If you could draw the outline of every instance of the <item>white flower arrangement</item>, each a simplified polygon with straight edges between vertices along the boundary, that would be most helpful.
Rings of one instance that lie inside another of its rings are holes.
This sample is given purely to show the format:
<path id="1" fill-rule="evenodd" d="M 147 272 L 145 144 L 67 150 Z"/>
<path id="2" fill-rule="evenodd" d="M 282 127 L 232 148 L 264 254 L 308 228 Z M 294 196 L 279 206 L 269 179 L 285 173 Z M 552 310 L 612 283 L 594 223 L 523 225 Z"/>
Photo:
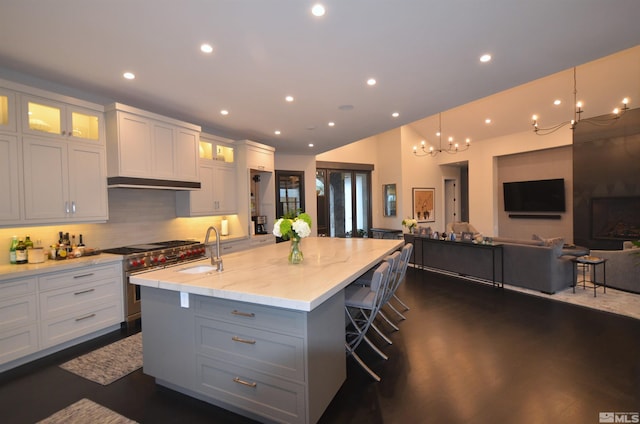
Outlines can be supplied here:
<path id="1" fill-rule="evenodd" d="M 280 237 L 285 240 L 292 239 L 298 240 L 307 237 L 311 234 L 311 227 L 312 221 L 310 216 L 303 212 L 297 215 L 296 217 L 292 218 L 286 216 L 277 220 L 274 225 L 273 232 L 275 236 Z"/>
<path id="2" fill-rule="evenodd" d="M 415 227 L 417 226 L 417 220 L 409 218 L 405 218 L 402 222 L 402 226 L 407 227 L 410 231 Z"/>

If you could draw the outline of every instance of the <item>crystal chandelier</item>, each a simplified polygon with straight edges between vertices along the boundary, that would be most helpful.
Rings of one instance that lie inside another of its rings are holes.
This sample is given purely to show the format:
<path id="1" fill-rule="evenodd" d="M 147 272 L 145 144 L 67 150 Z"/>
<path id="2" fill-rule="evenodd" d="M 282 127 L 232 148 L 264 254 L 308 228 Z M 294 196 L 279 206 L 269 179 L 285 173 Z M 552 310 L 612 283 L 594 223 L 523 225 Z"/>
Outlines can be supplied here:
<path id="1" fill-rule="evenodd" d="M 532 125 L 536 135 L 547 135 L 552 133 L 567 125 L 570 125 L 570 129 L 574 130 L 576 126 L 579 122 L 585 122 L 594 125 L 599 125 L 603 126 L 612 124 L 629 109 L 628 107 L 629 99 L 625 97 L 622 101 L 622 105 L 620 108 L 616 108 L 609 114 L 601 116 L 581 119 L 581 114 L 585 111 L 582 109 L 583 105 L 582 101 L 577 101 L 577 88 L 576 69 L 574 66 L 573 71 L 573 76 L 574 88 L 573 93 L 575 106 L 573 119 L 565 121 L 550 127 L 542 128 L 539 126 L 538 115 L 532 115 Z"/>
<path id="2" fill-rule="evenodd" d="M 471 139 L 466 137 L 465 143 L 462 147 L 454 141 L 453 137 L 448 137 L 447 144 L 443 149 L 442 142 L 442 136 L 441 113 L 438 114 L 439 124 L 439 128 L 436 136 L 438 137 L 439 145 L 438 150 L 431 146 L 427 149 L 425 140 L 421 141 L 420 147 L 416 146 L 413 147 L 413 153 L 417 156 L 435 156 L 439 153 L 443 152 L 453 154 L 467 150 L 470 146 Z"/>

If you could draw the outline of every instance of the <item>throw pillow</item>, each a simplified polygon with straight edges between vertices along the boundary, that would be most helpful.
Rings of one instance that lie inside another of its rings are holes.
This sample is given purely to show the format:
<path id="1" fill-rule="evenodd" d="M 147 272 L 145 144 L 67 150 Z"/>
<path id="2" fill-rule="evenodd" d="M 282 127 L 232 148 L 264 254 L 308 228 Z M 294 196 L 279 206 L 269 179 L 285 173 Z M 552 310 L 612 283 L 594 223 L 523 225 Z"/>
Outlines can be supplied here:
<path id="1" fill-rule="evenodd" d="M 552 238 L 543 238 L 533 233 L 532 239 L 537 240 L 542 242 L 544 246 L 548 247 L 552 247 L 554 252 L 558 257 L 561 256 L 564 245 L 564 239 L 560 237 Z"/>

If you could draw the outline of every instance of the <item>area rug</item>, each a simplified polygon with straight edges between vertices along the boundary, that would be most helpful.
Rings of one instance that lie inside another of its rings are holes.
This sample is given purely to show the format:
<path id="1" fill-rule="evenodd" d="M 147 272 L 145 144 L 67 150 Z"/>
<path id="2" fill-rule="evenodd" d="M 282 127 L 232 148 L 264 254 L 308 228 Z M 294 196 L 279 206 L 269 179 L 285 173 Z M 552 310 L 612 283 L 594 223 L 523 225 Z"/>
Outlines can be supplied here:
<path id="1" fill-rule="evenodd" d="M 62 364 L 60 367 L 68 371 L 87 379 L 103 385 L 107 385 L 121 378 L 142 367 L 143 363 L 142 348 L 142 333 L 138 333 L 134 335 L 118 341 Z"/>
<path id="2" fill-rule="evenodd" d="M 97 423 L 120 424 L 137 424 L 137 422 L 129 419 L 119 414 L 88 399 L 85 398 L 61 410 L 39 422 L 36 424 L 76 424 Z"/>

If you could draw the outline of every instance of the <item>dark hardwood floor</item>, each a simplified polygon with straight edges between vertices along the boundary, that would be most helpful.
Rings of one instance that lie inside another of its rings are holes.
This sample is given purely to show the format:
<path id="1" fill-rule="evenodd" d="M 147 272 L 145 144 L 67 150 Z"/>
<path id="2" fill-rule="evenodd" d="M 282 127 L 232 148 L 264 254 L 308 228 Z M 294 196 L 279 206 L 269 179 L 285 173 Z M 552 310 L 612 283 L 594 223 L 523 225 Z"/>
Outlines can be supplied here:
<path id="1" fill-rule="evenodd" d="M 408 268 L 406 282 L 399 291 L 401 298 L 412 307 L 398 332 L 390 333 L 394 344 L 383 349 L 391 358 L 382 362 L 363 345 L 359 349 L 363 357 L 382 378 L 380 383 L 373 382 L 352 360 L 348 360 L 348 378 L 320 420 L 324 423 L 599 423 L 599 412 L 640 412 L 640 320 L 629 318 Z M 60 369 L 58 365 L 74 357 L 116 340 L 138 329 L 134 328 L 112 334 L 0 375 L 0 421 L 5 424 L 36 422 L 82 398 L 87 398 L 141 423 L 248 423 L 253 421 L 155 385 L 153 379 L 139 370 L 107 386 L 102 386 Z"/>

